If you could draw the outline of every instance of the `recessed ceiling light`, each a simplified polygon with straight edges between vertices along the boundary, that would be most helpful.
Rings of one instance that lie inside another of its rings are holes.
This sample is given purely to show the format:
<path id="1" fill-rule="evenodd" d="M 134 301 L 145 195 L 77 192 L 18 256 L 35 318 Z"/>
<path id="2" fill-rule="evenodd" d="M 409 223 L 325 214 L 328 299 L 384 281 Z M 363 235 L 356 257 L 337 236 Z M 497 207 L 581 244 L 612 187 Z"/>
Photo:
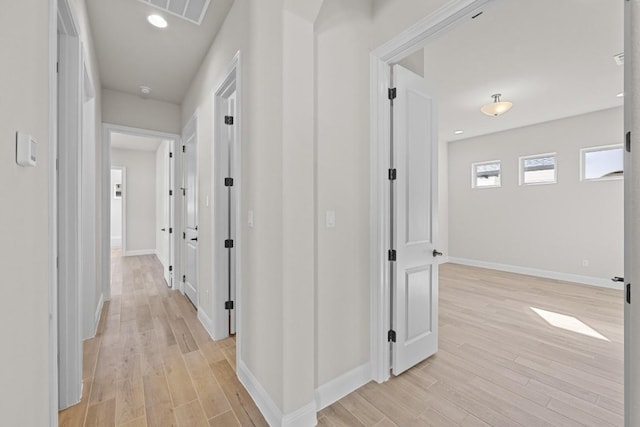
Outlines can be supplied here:
<path id="1" fill-rule="evenodd" d="M 168 24 L 166 20 L 161 16 L 156 14 L 151 14 L 153 15 L 149 15 L 147 19 L 149 23 L 159 28 L 166 28 Z"/>
<path id="2" fill-rule="evenodd" d="M 454 131 L 454 134 L 456 135 L 460 135 L 464 133 L 464 131 L 462 130 L 458 130 Z"/>
<path id="3" fill-rule="evenodd" d="M 616 95 L 618 97 L 624 97 L 624 92 L 621 92 Z"/>

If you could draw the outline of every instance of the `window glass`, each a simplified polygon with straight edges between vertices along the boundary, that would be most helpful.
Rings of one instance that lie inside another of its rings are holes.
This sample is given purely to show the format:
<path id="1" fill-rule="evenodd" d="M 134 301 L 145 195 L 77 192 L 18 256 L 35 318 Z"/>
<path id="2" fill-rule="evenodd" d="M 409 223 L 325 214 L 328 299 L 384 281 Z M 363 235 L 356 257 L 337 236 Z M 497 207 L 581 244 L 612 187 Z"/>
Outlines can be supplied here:
<path id="1" fill-rule="evenodd" d="M 597 180 L 618 179 L 623 177 L 623 150 L 621 146 L 610 146 L 608 147 L 600 147 L 580 150 L 582 151 L 582 180 Z"/>
<path id="2" fill-rule="evenodd" d="M 490 161 L 492 162 L 474 163 L 472 166 L 473 183 L 472 184 L 473 188 L 501 187 L 501 166 L 500 161 Z"/>
<path id="3" fill-rule="evenodd" d="M 555 153 L 550 154 L 522 157 L 520 159 L 520 183 L 526 185 L 533 184 L 556 183 L 556 157 Z"/>

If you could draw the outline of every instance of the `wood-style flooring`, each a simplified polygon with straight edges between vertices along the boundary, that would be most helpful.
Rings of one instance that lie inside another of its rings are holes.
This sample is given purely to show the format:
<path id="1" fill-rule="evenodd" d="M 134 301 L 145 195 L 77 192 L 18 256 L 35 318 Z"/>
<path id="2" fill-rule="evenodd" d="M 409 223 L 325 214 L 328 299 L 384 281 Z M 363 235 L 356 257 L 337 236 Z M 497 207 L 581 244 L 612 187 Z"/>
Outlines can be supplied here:
<path id="1" fill-rule="evenodd" d="M 320 412 L 318 426 L 324 426 L 590 426 L 623 426 L 623 292 L 452 264 L 444 264 L 440 271 L 440 334 L 438 354 L 383 384 L 370 383 Z M 548 317 L 551 322 L 569 329 L 552 326 L 531 308 Z M 602 336 L 583 328 L 579 321 L 591 328 Z"/>
<path id="2" fill-rule="evenodd" d="M 318 426 L 589 426 L 623 426 L 623 292 L 451 264 L 444 264 L 440 271 L 440 334 L 438 354 L 382 385 L 372 382 L 318 413 Z M 151 256 L 120 258 L 116 252 L 112 260 L 113 300 L 105 305 L 96 337 L 84 343 L 84 394 L 81 403 L 60 413 L 60 426 L 267 426 L 265 421 L 235 375 L 235 340 L 212 341 L 197 319 L 196 311 L 179 292 L 167 290 L 158 260 Z"/>
<path id="3" fill-rule="evenodd" d="M 121 257 L 118 251 L 112 253 L 112 300 L 104 305 L 96 337 L 84 342 L 83 397 L 79 404 L 59 413 L 59 426 L 125 426 L 129 427 L 154 426 L 206 426 L 215 427 L 238 426 L 267 426 L 265 420 L 235 375 L 235 339 L 213 342 L 197 319 L 195 309 L 179 292 L 169 290 L 164 282 L 162 267 L 155 256 Z"/>

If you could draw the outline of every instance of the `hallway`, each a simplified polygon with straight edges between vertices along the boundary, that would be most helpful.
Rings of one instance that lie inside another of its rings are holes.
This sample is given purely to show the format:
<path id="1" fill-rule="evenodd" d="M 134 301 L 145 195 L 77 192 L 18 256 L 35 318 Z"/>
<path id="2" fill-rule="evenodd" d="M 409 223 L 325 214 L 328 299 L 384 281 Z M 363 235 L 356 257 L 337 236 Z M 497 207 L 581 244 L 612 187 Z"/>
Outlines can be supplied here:
<path id="1" fill-rule="evenodd" d="M 163 278 L 162 266 L 155 256 L 121 257 L 119 251 L 113 250 L 111 259 L 112 283 L 112 300 L 104 305 L 96 337 L 84 342 L 83 398 L 80 403 L 59 413 L 59 426 L 163 426 L 266 426 L 265 420 L 235 375 L 235 338 L 213 342 L 198 320 L 193 306 L 178 292 L 167 288 Z"/>

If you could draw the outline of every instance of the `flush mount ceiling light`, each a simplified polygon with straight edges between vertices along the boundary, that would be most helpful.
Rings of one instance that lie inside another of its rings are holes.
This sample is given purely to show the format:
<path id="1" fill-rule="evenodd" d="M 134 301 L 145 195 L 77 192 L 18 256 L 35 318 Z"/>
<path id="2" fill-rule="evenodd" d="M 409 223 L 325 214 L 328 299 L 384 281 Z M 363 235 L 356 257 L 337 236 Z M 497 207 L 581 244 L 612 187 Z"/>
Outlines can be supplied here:
<path id="1" fill-rule="evenodd" d="M 513 104 L 507 101 L 500 101 L 501 94 L 495 94 L 491 96 L 494 100 L 493 102 L 483 105 L 480 111 L 489 116 L 498 116 L 505 113 L 511 109 Z"/>
<path id="2" fill-rule="evenodd" d="M 151 92 L 151 88 L 143 85 L 144 86 L 140 86 L 141 97 L 145 98 L 149 96 Z"/>
<path id="3" fill-rule="evenodd" d="M 147 17 L 148 22 L 154 26 L 160 28 L 166 28 L 168 24 L 166 20 L 161 16 L 156 14 L 152 14 Z"/>

